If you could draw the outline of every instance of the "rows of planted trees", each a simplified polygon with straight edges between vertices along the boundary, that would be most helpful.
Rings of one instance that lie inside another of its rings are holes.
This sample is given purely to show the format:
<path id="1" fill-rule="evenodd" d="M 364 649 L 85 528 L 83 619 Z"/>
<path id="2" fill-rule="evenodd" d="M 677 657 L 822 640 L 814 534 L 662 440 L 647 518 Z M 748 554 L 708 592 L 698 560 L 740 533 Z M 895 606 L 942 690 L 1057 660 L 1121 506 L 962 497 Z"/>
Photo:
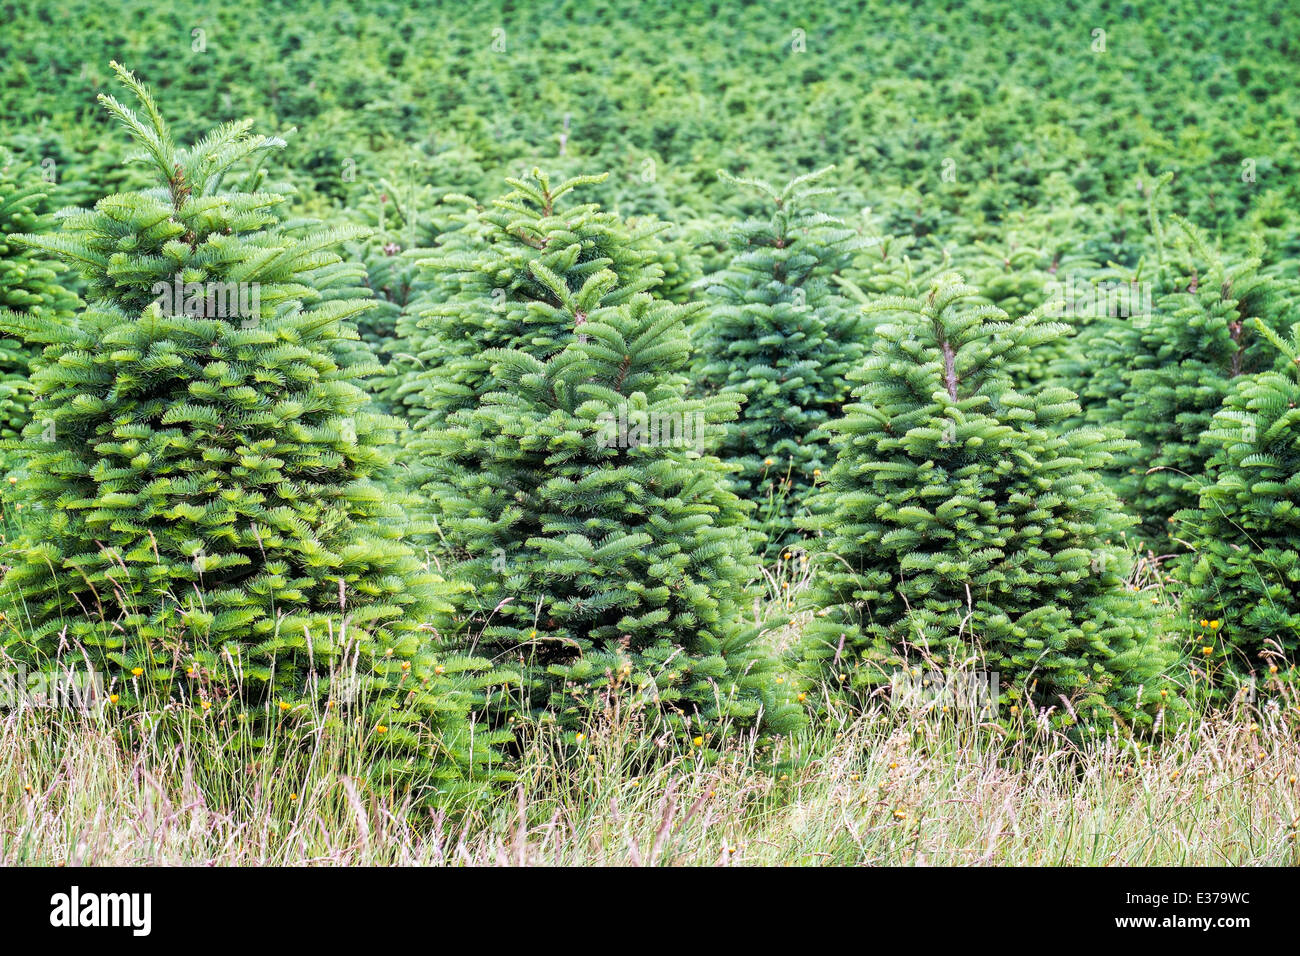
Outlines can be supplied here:
<path id="1" fill-rule="evenodd" d="M 115 65 L 126 96 L 99 99 L 141 155 L 117 190 L 55 218 L 61 190 L 32 164 L 11 160 L 0 175 L 0 429 L 8 481 L 0 650 L 11 666 L 63 674 L 93 670 L 108 679 L 91 706 L 130 715 L 160 700 L 219 722 L 311 721 L 368 728 L 375 773 L 436 801 L 508 780 L 517 735 L 540 720 L 577 734 L 616 708 L 648 714 L 665 736 L 708 755 L 737 733 L 771 746 L 837 700 L 852 708 L 897 691 L 900 674 L 995 674 L 973 720 L 1012 732 L 1151 737 L 1200 708 L 1269 692 L 1291 678 L 1300 630 L 1300 310 L 1289 261 L 1265 240 L 1221 243 L 1168 209 L 1171 176 L 1144 179 L 1120 240 L 1059 233 L 1051 214 L 1033 221 L 1037 249 L 1012 238 L 922 250 L 923 228 L 886 236 L 844 217 L 843 171 L 824 167 L 779 185 L 724 173 L 714 178 L 742 213 L 690 230 L 608 208 L 606 177 L 524 170 L 489 201 L 423 183 L 383 181 L 370 224 L 320 209 L 306 217 L 277 166 L 286 143 L 234 121 L 180 143 L 147 87 Z M 1123 294 L 1123 306 L 1062 307 L 1059 276 Z M 792 597 L 766 593 L 771 566 L 806 568 L 806 587 Z"/>

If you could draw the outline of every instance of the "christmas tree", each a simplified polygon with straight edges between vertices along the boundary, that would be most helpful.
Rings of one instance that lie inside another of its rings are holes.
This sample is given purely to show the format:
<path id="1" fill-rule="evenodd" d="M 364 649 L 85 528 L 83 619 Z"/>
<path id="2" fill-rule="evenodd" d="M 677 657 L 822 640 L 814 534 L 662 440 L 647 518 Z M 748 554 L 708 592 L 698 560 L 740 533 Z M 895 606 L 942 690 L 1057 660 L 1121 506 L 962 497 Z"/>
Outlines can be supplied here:
<path id="1" fill-rule="evenodd" d="M 1086 243 L 1078 234 L 1081 219 L 1086 218 L 1086 209 L 1080 206 L 1071 189 L 1055 197 L 1061 204 L 1039 215 L 1018 214 L 1006 227 L 1009 233 L 1000 244 L 976 240 L 967 248 L 958 247 L 958 254 L 952 266 L 980 291 L 981 301 L 988 301 L 1009 315 L 1024 315 L 1033 311 L 1067 325 L 1070 331 L 1055 341 L 1042 344 L 1025 357 L 1030 364 L 1016 371 L 1017 381 L 1025 385 L 1052 384 L 1071 387 L 1073 380 L 1059 380 L 1053 377 L 1060 362 L 1071 354 L 1078 332 L 1092 321 L 1092 313 L 1075 296 L 1076 289 L 1092 286 L 1102 267 L 1085 252 Z"/>
<path id="2" fill-rule="evenodd" d="M 54 187 L 42 178 L 37 169 L 7 158 L 0 170 L 0 311 L 42 316 L 45 322 L 57 323 L 80 305 L 78 298 L 61 283 L 62 264 L 41 260 L 29 249 L 9 239 L 11 233 L 47 233 L 54 227 L 49 212 L 49 196 Z M 15 439 L 29 420 L 31 392 L 28 380 L 33 351 L 20 341 L 8 338 L 0 340 L 0 439 Z"/>
<path id="3" fill-rule="evenodd" d="M 491 351 L 482 356 L 490 372 L 477 405 L 453 413 L 426 437 L 426 447 L 439 463 L 440 524 L 454 561 L 453 573 L 475 586 L 460 602 L 480 652 L 524 666 L 528 707 L 548 707 L 568 727 L 619 701 L 652 707 L 701 740 L 723 726 L 761 723 L 775 733 L 795 727 L 799 715 L 775 693 L 774 660 L 755 643 L 757 627 L 745 625 L 752 556 L 743 505 L 726 487 L 724 467 L 706 451 L 710 433 L 736 414 L 735 397 L 687 398 L 683 374 L 689 353 L 684 321 L 698 306 L 675 306 L 642 293 L 619 305 L 585 308 L 556 271 L 536 270 L 548 293 L 535 295 L 584 311 L 585 320 L 560 343 L 557 323 L 540 326 L 562 346 L 545 359 L 521 349 Z M 613 288 L 618 277 L 604 269 L 585 280 L 592 289 Z M 552 311 L 538 306 L 533 312 L 545 320 Z"/>
<path id="4" fill-rule="evenodd" d="M 529 178 L 508 180 L 513 190 L 483 210 L 467 197 L 447 197 L 463 202 L 463 212 L 454 218 L 454 228 L 441 238 L 440 255 L 420 262 L 425 272 L 418 332 L 409 335 L 402 351 L 415 357 L 414 366 L 393 397 L 412 423 L 402 460 L 406 470 L 404 485 L 413 491 L 422 540 L 436 543 L 438 514 L 443 494 L 439 487 L 440 456 L 427 443 L 451 413 L 474 405 L 490 385 L 488 350 L 501 348 L 518 349 L 545 359 L 563 347 L 596 308 L 627 301 L 637 292 L 656 287 L 662 275 L 654 261 L 657 247 L 654 231 L 632 233 L 619 217 L 591 203 L 567 203 L 571 193 L 602 181 L 604 176 L 579 176 L 554 185 L 547 174 L 535 169 Z"/>
<path id="5" fill-rule="evenodd" d="M 465 197 L 466 208 L 447 250 L 421 264 L 434 273 L 432 280 L 438 300 L 421 318 L 428 338 L 412 344 L 422 367 L 401 390 L 411 421 L 434 425 L 457 409 L 474 406 L 488 380 L 485 350 L 517 347 L 542 358 L 556 352 L 593 309 L 626 301 L 637 292 L 655 287 L 661 274 L 649 263 L 654 253 L 651 233 L 632 234 L 618 217 L 592 204 L 561 204 L 570 193 L 603 180 L 603 176 L 574 177 L 553 186 L 547 175 L 535 169 L 529 178 L 506 180 L 514 189 L 484 210 Z"/>
<path id="6" fill-rule="evenodd" d="M 1178 550 L 1175 512 L 1196 506 L 1204 471 L 1214 445 L 1204 436 L 1236 377 L 1272 367 L 1277 353 L 1254 331 L 1256 317 L 1273 329 L 1283 328 L 1286 314 L 1280 284 L 1261 270 L 1258 243 L 1247 257 L 1231 258 L 1214 251 L 1192 224 L 1176 216 L 1169 231 L 1156 212 L 1156 199 L 1169 174 L 1150 190 L 1149 210 L 1155 265 L 1140 264 L 1130 275 L 1075 295 L 1093 315 L 1061 377 L 1075 376 L 1088 422 L 1119 427 L 1138 444 L 1116 456 L 1109 468 L 1117 494 L 1140 517 L 1142 537 L 1157 547 Z"/>
<path id="7" fill-rule="evenodd" d="M 1032 314 L 1012 320 L 994 306 L 970 302 L 979 292 L 951 276 L 935 284 L 923 299 L 881 299 L 868 308 L 884 317 L 844 417 L 830 425 L 838 455 L 822 494 L 824 510 L 809 525 L 822 534 L 811 606 L 817 609 L 801 648 L 807 671 L 864 696 L 917 668 L 956 673 L 976 662 L 979 672 L 1000 675 L 995 697 L 1008 714 L 1032 709 L 1054 727 L 1115 720 L 1126 726 L 1151 726 L 1173 659 L 1155 636 L 1149 601 L 1125 589 L 1128 561 L 1114 543 L 1129 522 L 1095 472 L 1125 443 L 1112 431 L 1089 429 L 1062 432 L 1055 426 L 1078 409 L 1073 394 L 1057 387 L 1021 394 L 1008 371 L 1023 366 L 1028 352 L 1064 330 Z"/>
<path id="8" fill-rule="evenodd" d="M 746 399 L 739 418 L 729 426 L 719 455 L 738 466 L 738 492 L 758 505 L 758 515 L 770 552 L 799 539 L 793 518 L 803 510 L 805 497 L 828 462 L 822 424 L 837 414 L 848 393 L 847 372 L 862 355 L 860 311 L 833 290 L 829 279 L 850 262 L 859 242 L 856 233 L 818 209 L 818 199 L 831 191 L 817 185 L 832 169 L 828 168 L 796 178 L 779 190 L 760 180 L 741 180 L 720 172 L 724 181 L 758 192 L 764 200 L 763 215 L 747 219 L 733 228 L 730 243 L 734 256 L 724 271 L 709 278 L 707 297 L 710 309 L 698 332 L 693 377 L 701 393 L 717 391 Z"/>
<path id="9" fill-rule="evenodd" d="M 418 316 L 438 300 L 430 298 L 431 272 L 418 264 L 432 257 L 449 254 L 459 226 L 460 204 L 442 201 L 450 193 L 458 192 L 483 178 L 472 151 L 452 145 L 436 146 L 431 133 L 428 141 L 410 150 L 384 174 L 359 183 L 348 202 L 349 211 L 372 234 L 345 247 L 348 256 L 365 267 L 362 283 L 378 304 L 358 322 L 359 332 L 384 366 L 381 374 L 367 381 L 378 406 L 386 411 L 402 411 L 397 395 L 416 365 L 415 344 L 426 337 L 418 328 Z"/>
<path id="10" fill-rule="evenodd" d="M 1217 694 L 1231 694 L 1240 679 L 1259 678 L 1270 680 L 1294 667 L 1300 639 L 1300 371 L 1300 325 L 1293 326 L 1288 343 L 1258 318 L 1254 329 L 1285 357 L 1286 370 L 1238 377 L 1204 439 L 1215 448 L 1200 495 L 1198 508 L 1179 513 L 1179 523 L 1195 549 L 1186 559 L 1189 585 L 1182 601 L 1195 636 L 1197 669 Z"/>
<path id="11" fill-rule="evenodd" d="M 138 98 L 143 116 L 108 95 L 100 99 L 142 148 L 157 181 L 152 189 L 106 197 L 92 211 L 69 218 L 59 236 L 23 236 L 21 241 L 78 265 L 91 293 L 91 305 L 64 326 L 36 316 L 7 315 L 3 330 L 45 348 L 32 378 L 35 396 L 22 450 L 29 459 L 26 494 L 41 508 L 12 557 L 0 593 L 6 607 L 4 653 L 33 667 L 80 667 L 83 659 L 112 678 L 124 705 L 150 688 L 197 710 L 237 704 L 256 720 L 323 708 L 373 723 L 388 756 L 375 761 L 376 773 L 427 771 L 436 794 L 490 779 L 499 735 L 476 728 L 470 717 L 490 688 L 506 679 L 480 660 L 448 651 L 423 624 L 446 609 L 450 588 L 431 576 L 401 539 L 402 518 L 371 478 L 387 461 L 396 422 L 361 411 L 367 396 L 338 358 L 357 334 L 346 322 L 368 306 L 364 300 L 322 300 L 304 279 L 339 259 L 332 250 L 351 233 L 322 227 L 298 237 L 276 227 L 282 196 L 266 188 L 260 161 L 282 141 L 250 133 L 251 121 L 226 124 L 187 149 L 176 147 L 153 99 L 133 75 L 115 64 L 120 81 Z"/>

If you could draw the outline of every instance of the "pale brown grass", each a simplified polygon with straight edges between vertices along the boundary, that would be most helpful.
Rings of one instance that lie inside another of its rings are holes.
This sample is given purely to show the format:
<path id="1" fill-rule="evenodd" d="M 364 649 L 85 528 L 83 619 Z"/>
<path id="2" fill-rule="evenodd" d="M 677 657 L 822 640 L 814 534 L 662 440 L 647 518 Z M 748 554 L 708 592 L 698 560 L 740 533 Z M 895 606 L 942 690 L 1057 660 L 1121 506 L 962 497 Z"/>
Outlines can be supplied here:
<path id="1" fill-rule="evenodd" d="M 199 726 L 178 745 L 147 741 L 131 750 L 99 719 L 29 712 L 0 720 L 0 864 L 177 865 L 587 865 L 901 864 L 906 865 L 1254 865 L 1295 863 L 1299 767 L 1295 706 L 1209 717 L 1150 748 L 1108 740 L 1082 749 L 1059 737 L 1005 744 L 995 733 L 876 710 L 852 720 L 833 718 L 786 743 L 796 762 L 784 771 L 742 739 L 711 763 L 687 747 L 644 763 L 645 737 L 630 725 L 594 728 L 581 746 L 543 732 L 525 744 L 519 785 L 491 804 L 457 820 L 411 809 L 402 800 L 365 789 L 354 749 L 321 737 L 314 747 L 244 758 L 217 751 Z"/>

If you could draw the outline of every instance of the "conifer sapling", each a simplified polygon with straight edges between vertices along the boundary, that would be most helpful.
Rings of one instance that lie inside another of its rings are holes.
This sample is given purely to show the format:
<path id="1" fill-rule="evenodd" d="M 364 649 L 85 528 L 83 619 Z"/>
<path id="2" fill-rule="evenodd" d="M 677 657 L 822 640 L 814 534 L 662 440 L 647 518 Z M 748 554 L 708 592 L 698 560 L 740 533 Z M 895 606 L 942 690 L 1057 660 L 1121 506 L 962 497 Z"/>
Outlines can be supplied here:
<path id="1" fill-rule="evenodd" d="M 868 695 L 918 668 L 954 675 L 968 670 L 998 675 L 998 693 L 983 716 L 1034 713 L 1054 726 L 1150 726 L 1168 694 L 1170 656 L 1156 636 L 1148 598 L 1130 592 L 1124 583 L 1128 562 L 1114 543 L 1129 521 L 1095 473 L 1123 443 L 1112 430 L 1084 429 L 1062 432 L 1055 426 L 1078 409 L 1073 393 L 1057 387 L 1024 394 L 1015 389 L 1007 369 L 1023 367 L 1024 353 L 1064 331 L 1032 314 L 1014 321 L 992 305 L 971 305 L 978 291 L 949 276 L 919 299 L 882 299 L 868 308 L 884 316 L 844 417 L 829 426 L 838 455 L 824 491 L 825 503 L 809 526 L 821 533 L 811 605 L 816 611 L 801 648 L 807 671 L 860 695 Z"/>
<path id="2" fill-rule="evenodd" d="M 850 262 L 858 243 L 857 234 L 818 209 L 818 200 L 831 190 L 817 185 L 834 167 L 796 178 L 779 190 L 761 181 L 718 174 L 726 181 L 761 194 L 765 213 L 737 224 L 729 240 L 734 256 L 724 270 L 708 279 L 707 298 L 710 308 L 697 329 L 693 378 L 701 392 L 724 391 L 745 401 L 738 418 L 728 425 L 719 456 L 739 467 L 737 492 L 755 503 L 769 552 L 799 540 L 793 517 L 804 509 L 804 498 L 828 463 L 822 423 L 837 414 L 848 394 L 847 373 L 863 353 L 861 313 L 830 287 L 829 279 Z"/>
<path id="3" fill-rule="evenodd" d="M 78 265 L 91 291 L 91 305 L 65 327 L 22 315 L 6 317 L 4 331 L 46 346 L 33 379 L 35 399 L 22 450 L 29 459 L 26 494 L 41 508 L 13 554 L 0 591 L 7 611 L 4 653 L 36 667 L 80 667 L 83 660 L 105 672 L 123 706 L 152 688 L 197 710 L 256 707 L 269 721 L 328 706 L 332 720 L 364 720 L 390 756 L 375 762 L 376 774 L 427 771 L 436 794 L 490 778 L 498 735 L 475 726 L 470 717 L 488 689 L 506 679 L 479 660 L 448 651 L 424 625 L 446 602 L 447 592 L 402 541 L 402 519 L 370 477 L 385 465 L 396 422 L 361 411 L 368 398 L 340 359 L 357 333 L 348 323 L 368 302 L 321 298 L 308 283 L 314 271 L 339 260 L 332 249 L 354 232 L 319 227 L 297 237 L 277 226 L 283 196 L 265 186 L 259 162 L 282 141 L 250 133 L 251 120 L 223 125 L 188 149 L 176 147 L 150 93 L 116 63 L 117 76 L 139 101 L 142 116 L 109 95 L 100 99 L 139 144 L 157 179 L 154 188 L 106 197 L 91 211 L 69 218 L 62 235 L 22 237 L 24 242 Z"/>

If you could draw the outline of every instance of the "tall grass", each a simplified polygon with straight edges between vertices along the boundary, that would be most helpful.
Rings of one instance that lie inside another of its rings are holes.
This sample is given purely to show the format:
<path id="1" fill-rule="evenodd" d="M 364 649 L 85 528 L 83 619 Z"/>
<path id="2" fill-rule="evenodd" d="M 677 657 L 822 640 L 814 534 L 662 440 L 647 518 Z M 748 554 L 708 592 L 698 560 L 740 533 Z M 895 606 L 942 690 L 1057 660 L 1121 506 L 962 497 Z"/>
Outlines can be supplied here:
<path id="1" fill-rule="evenodd" d="M 720 756 L 658 740 L 634 719 L 618 719 L 577 739 L 542 728 L 524 739 L 518 786 L 461 817 L 414 812 L 402 798 L 366 788 L 356 740 L 319 733 L 305 747 L 285 734 L 260 749 L 196 716 L 177 738 L 120 733 L 116 718 L 25 710 L 0 721 L 0 864 L 381 865 L 681 865 L 892 864 L 915 865 L 1198 865 L 1295 863 L 1300 792 L 1295 700 L 1285 705 L 1206 717 L 1152 748 L 1111 739 L 1084 746 L 1053 736 L 1008 741 L 995 733 L 928 716 L 875 709 L 852 719 L 833 715 L 787 744 L 802 759 L 782 770 L 744 738 L 726 745 Z"/>
<path id="2" fill-rule="evenodd" d="M 1300 811 L 1300 700 L 1291 684 L 1271 678 L 1263 707 L 1243 693 L 1230 707 L 1165 730 L 1154 746 L 1113 737 L 1083 744 L 1030 727 L 1016 737 L 930 708 L 893 709 L 885 698 L 868 699 L 864 713 L 841 712 L 837 694 L 808 692 L 821 716 L 774 755 L 743 735 L 715 750 L 665 731 L 645 712 L 615 707 L 581 737 L 532 723 L 520 726 L 517 785 L 457 816 L 418 809 L 409 795 L 376 787 L 365 763 L 374 750 L 370 727 L 331 724 L 306 706 L 253 730 L 237 719 L 237 710 L 180 706 L 146 683 L 132 686 L 132 703 L 89 711 L 27 708 L 0 713 L 0 865 L 990 865 L 1295 865 Z M 794 641 L 810 614 L 798 601 L 810 583 L 810 562 L 800 549 L 788 549 L 765 570 L 753 621 L 783 621 L 769 636 L 774 652 Z M 1130 582 L 1175 616 L 1178 601 L 1158 558 L 1139 561 Z"/>

